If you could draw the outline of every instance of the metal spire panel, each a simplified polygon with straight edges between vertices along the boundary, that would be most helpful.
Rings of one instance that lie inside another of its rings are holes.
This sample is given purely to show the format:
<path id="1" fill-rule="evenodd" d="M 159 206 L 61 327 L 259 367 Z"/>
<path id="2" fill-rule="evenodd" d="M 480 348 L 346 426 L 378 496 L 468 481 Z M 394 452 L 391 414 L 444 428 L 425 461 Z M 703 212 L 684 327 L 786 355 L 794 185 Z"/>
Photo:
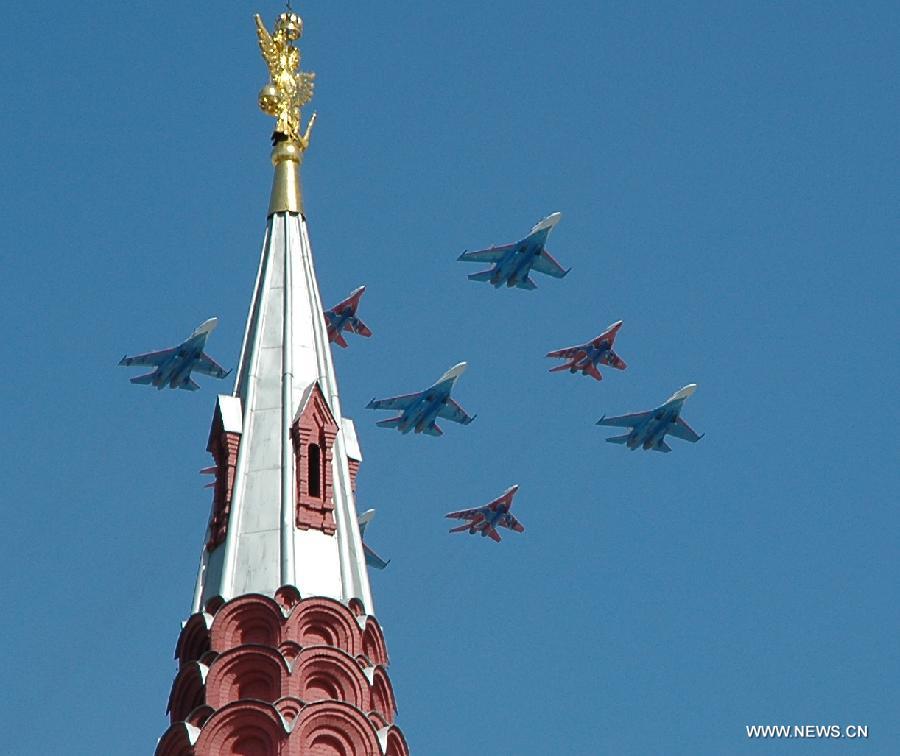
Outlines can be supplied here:
<path id="1" fill-rule="evenodd" d="M 358 528 L 347 454 L 359 457 L 356 438 L 347 438 L 353 423 L 342 422 L 333 444 L 331 476 L 336 531 L 332 536 L 317 529 L 302 530 L 295 528 L 296 478 L 291 426 L 306 392 L 317 382 L 334 418 L 341 419 L 340 401 L 305 220 L 300 214 L 276 213 L 269 218 L 254 295 L 247 324 L 234 395 L 240 401 L 243 423 L 227 534 L 223 545 L 208 555 L 201 566 L 194 608 L 198 611 L 209 598 L 219 595 L 227 599 L 247 593 L 273 594 L 281 585 L 295 585 L 303 595 L 324 595 L 344 601 L 358 597 L 370 613 L 372 602 Z"/>

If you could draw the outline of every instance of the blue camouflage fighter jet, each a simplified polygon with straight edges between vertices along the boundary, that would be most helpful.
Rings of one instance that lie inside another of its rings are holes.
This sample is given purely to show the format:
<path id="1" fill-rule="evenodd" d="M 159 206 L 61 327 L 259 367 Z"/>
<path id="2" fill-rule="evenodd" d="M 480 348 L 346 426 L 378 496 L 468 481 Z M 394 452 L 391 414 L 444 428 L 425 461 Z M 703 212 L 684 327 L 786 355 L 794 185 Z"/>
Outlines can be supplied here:
<path id="1" fill-rule="evenodd" d="M 461 406 L 450 397 L 450 393 L 456 381 L 466 368 L 468 363 L 461 362 L 448 370 L 431 386 L 419 392 L 383 399 L 371 399 L 366 408 L 402 411 L 400 415 L 375 423 L 381 428 L 395 428 L 405 434 L 411 430 L 433 436 L 440 436 L 443 432 L 435 422 L 438 417 L 465 425 L 471 423 L 475 416 L 469 416 Z"/>
<path id="2" fill-rule="evenodd" d="M 691 442 L 697 442 L 703 436 L 698 434 L 679 416 L 685 400 L 692 395 L 697 388 L 697 384 L 688 384 L 676 392 L 663 404 L 652 410 L 615 417 L 603 417 L 596 423 L 600 425 L 632 428 L 629 433 L 619 436 L 607 438 L 608 442 L 627 445 L 629 449 L 634 450 L 641 446 L 646 450 L 653 450 L 667 453 L 673 451 L 665 442 L 666 434 Z"/>
<path id="3" fill-rule="evenodd" d="M 226 377 L 231 371 L 226 371 L 214 360 L 203 352 L 209 334 L 216 328 L 218 321 L 215 316 L 202 323 L 184 342 L 175 347 L 134 356 L 124 356 L 120 362 L 119 366 L 152 366 L 156 369 L 149 373 L 131 378 L 130 383 L 155 386 L 160 390 L 166 387 L 184 389 L 194 391 L 201 387 L 191 379 L 191 372 L 195 371 L 221 379 Z"/>
<path id="4" fill-rule="evenodd" d="M 535 224 L 528 236 L 514 243 L 471 252 L 466 251 L 458 257 L 458 261 L 493 263 L 494 268 L 468 275 L 469 280 L 489 282 L 497 289 L 505 283 L 507 287 L 514 287 L 530 290 L 538 288 L 529 275 L 532 270 L 558 278 L 564 277 L 569 271 L 561 266 L 545 248 L 548 235 L 561 218 L 561 213 L 555 212 Z"/>

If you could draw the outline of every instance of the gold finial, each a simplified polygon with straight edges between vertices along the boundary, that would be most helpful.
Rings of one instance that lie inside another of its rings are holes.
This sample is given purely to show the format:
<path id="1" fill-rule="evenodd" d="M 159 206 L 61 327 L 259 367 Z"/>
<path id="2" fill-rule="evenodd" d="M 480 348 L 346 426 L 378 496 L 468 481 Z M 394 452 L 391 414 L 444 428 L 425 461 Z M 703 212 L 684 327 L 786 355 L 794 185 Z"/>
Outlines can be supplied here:
<path id="1" fill-rule="evenodd" d="M 288 7 L 288 11 L 280 15 L 274 27 L 274 33 L 270 35 L 257 13 L 255 19 L 261 52 L 269 70 L 270 80 L 259 93 L 259 106 L 266 113 L 277 118 L 273 136 L 273 144 L 286 139 L 295 143 L 304 151 L 308 148 L 312 128 L 316 117 L 315 112 L 307 124 L 305 133 L 300 133 L 301 120 L 300 109 L 312 98 L 314 73 L 299 70 L 300 51 L 291 44 L 302 35 L 302 19 Z"/>

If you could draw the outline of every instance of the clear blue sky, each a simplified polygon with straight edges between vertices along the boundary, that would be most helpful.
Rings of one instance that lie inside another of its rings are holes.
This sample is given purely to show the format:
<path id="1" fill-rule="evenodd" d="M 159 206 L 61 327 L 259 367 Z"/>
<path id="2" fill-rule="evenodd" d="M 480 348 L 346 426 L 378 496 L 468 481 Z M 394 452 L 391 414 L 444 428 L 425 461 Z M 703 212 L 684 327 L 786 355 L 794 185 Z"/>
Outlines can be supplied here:
<path id="1" fill-rule="evenodd" d="M 417 755 L 798 753 L 798 743 L 747 741 L 747 724 L 864 724 L 871 729 L 866 743 L 816 743 L 821 752 L 897 753 L 900 748 L 898 636 L 898 188 L 898 4 L 817 2 L 461 2 L 295 3 L 305 20 L 303 66 L 318 73 L 314 106 L 320 115 L 302 174 L 322 296 L 332 304 L 365 282 L 362 315 L 376 334 L 335 355 L 345 413 L 356 419 L 365 456 L 359 479 L 359 507 L 379 510 L 368 539 L 392 563 L 371 577 L 390 652 L 401 725 Z M 53 3 L 7 10 L 2 28 L 3 68 L 0 306 L 4 322 L 2 602 L 5 657 L 0 729 L 24 738 L 13 754 L 149 754 L 163 731 L 179 623 L 187 617 L 211 497 L 197 471 L 210 463 L 205 448 L 216 393 L 231 386 L 206 379 L 197 394 L 134 388 L 116 363 L 122 354 L 174 344 L 211 314 L 221 318 L 209 351 L 228 367 L 236 363 L 266 219 L 271 121 L 256 109 L 256 93 L 267 80 L 250 17 L 258 9 L 270 24 L 279 4 Z M 540 277 L 533 293 L 468 283 L 460 251 L 514 240 L 554 209 L 563 211 L 549 248 L 573 272 L 562 281 Z M 470 363 L 455 396 L 478 420 L 436 439 L 377 430 L 368 399 L 421 388 L 460 359 Z M 606 444 L 596 418 L 653 407 L 688 381 L 700 384 L 684 415 L 706 438 L 661 456 Z M 588 339 L 618 318 L 625 372 L 607 371 L 604 381 L 548 372 L 547 350 Z M 514 482 L 521 486 L 514 510 L 528 529 L 501 542 L 448 535 L 444 512 L 486 502 Z"/>

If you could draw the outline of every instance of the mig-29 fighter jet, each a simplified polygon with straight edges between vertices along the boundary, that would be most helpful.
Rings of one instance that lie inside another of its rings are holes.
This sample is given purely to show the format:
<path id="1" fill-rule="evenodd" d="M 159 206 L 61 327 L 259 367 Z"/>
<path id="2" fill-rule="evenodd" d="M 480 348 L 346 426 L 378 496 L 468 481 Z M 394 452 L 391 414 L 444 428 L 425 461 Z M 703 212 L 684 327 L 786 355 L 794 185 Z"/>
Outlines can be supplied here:
<path id="1" fill-rule="evenodd" d="M 501 538 L 495 527 L 499 526 L 519 532 L 524 532 L 524 528 L 521 524 L 509 511 L 512 505 L 512 500 L 518 489 L 518 485 L 513 485 L 498 498 L 486 505 L 472 509 L 448 513 L 446 518 L 462 519 L 470 521 L 456 528 L 451 528 L 450 533 L 468 531 L 469 535 L 480 531 L 482 537 L 487 536 L 500 543 Z"/>
<path id="2" fill-rule="evenodd" d="M 450 396 L 453 385 L 466 368 L 468 363 L 461 362 L 447 371 L 431 386 L 420 392 L 378 400 L 372 399 L 366 408 L 373 409 L 399 410 L 401 415 L 375 423 L 381 428 L 396 428 L 403 434 L 413 431 L 439 437 L 444 432 L 434 423 L 438 417 L 466 425 L 472 421 L 475 416 L 470 416 Z"/>
<path id="3" fill-rule="evenodd" d="M 381 570 L 389 564 L 390 560 L 385 560 L 382 558 L 367 545 L 363 539 L 366 528 L 369 523 L 374 517 L 375 513 L 375 509 L 370 509 L 358 516 L 358 523 L 361 541 L 365 556 L 365 561 L 368 566 Z"/>
<path id="4" fill-rule="evenodd" d="M 689 384 L 676 392 L 663 404 L 653 410 L 616 417 L 602 417 L 596 424 L 601 425 L 632 428 L 630 432 L 621 436 L 606 438 L 608 442 L 628 445 L 629 449 L 634 450 L 640 446 L 645 450 L 653 450 L 667 453 L 672 451 L 664 439 L 667 434 L 692 442 L 698 441 L 703 436 L 697 434 L 680 416 L 683 403 L 697 389 L 697 384 Z"/>
<path id="5" fill-rule="evenodd" d="M 558 278 L 564 277 L 569 271 L 563 268 L 545 249 L 546 240 L 549 233 L 561 218 L 561 213 L 555 212 L 538 222 L 524 239 L 514 243 L 471 252 L 465 252 L 457 259 L 461 261 L 494 263 L 494 267 L 468 276 L 469 280 L 490 282 L 496 289 L 505 283 L 507 287 L 517 287 L 523 289 L 533 290 L 537 287 L 529 275 L 532 270 Z"/>
<path id="6" fill-rule="evenodd" d="M 339 303 L 331 309 L 324 312 L 329 342 L 335 342 L 341 347 L 346 348 L 348 344 L 342 335 L 342 330 L 358 334 L 364 337 L 370 337 L 373 332 L 355 315 L 360 299 L 365 290 L 365 286 L 361 286 L 352 292 L 349 297 Z"/>
<path id="7" fill-rule="evenodd" d="M 584 375 L 589 375 L 597 380 L 602 380 L 602 376 L 598 369 L 599 363 L 623 370 L 628 366 L 613 350 L 613 345 L 618 331 L 624 322 L 620 320 L 610 326 L 602 333 L 590 341 L 584 344 L 548 352 L 547 357 L 569 359 L 568 363 L 552 368 L 550 372 L 568 370 L 573 373 L 580 372 Z"/>
<path id="8" fill-rule="evenodd" d="M 200 325 L 186 340 L 176 347 L 129 357 L 124 356 L 118 365 L 123 366 L 152 366 L 156 369 L 149 373 L 131 378 L 130 383 L 155 386 L 160 390 L 166 387 L 184 389 L 194 391 L 201 387 L 191 379 L 191 372 L 195 371 L 218 378 L 225 378 L 231 371 L 226 371 L 214 360 L 203 352 L 208 336 L 217 326 L 217 317 L 212 317 Z"/>

